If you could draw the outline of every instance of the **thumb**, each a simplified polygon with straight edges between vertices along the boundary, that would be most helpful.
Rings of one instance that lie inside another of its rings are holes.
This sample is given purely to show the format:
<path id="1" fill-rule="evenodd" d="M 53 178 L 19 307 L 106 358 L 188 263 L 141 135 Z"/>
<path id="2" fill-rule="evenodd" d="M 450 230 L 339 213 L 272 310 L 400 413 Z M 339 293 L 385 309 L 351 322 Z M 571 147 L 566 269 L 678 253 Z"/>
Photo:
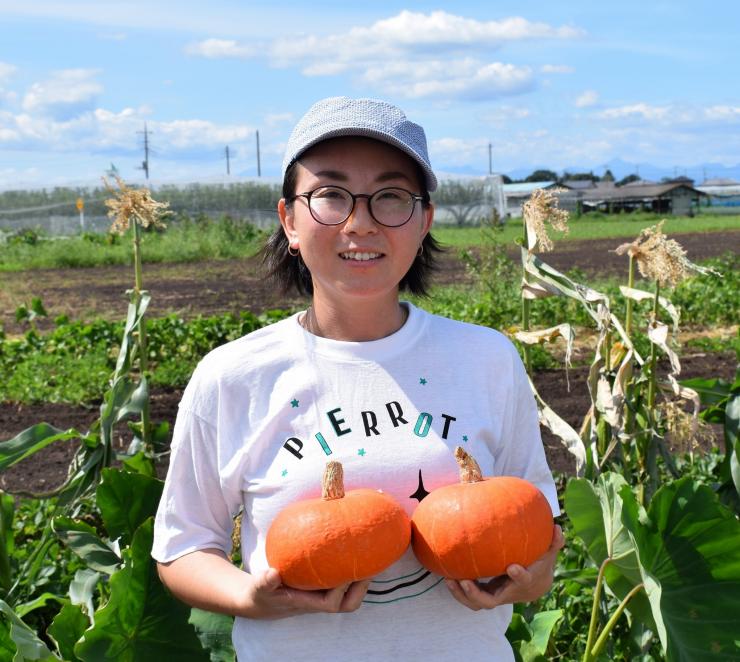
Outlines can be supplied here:
<path id="1" fill-rule="evenodd" d="M 255 588 L 259 591 L 271 592 L 276 590 L 281 584 L 281 578 L 279 572 L 273 568 L 268 568 L 268 569 L 259 574 L 255 578 Z"/>

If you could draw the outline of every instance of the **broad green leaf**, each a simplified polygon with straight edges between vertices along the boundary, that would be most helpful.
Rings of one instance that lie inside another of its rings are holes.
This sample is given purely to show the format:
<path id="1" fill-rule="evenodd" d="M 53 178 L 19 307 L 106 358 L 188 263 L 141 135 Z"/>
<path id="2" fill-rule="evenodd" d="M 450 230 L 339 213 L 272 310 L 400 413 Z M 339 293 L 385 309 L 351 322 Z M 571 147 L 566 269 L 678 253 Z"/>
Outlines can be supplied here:
<path id="1" fill-rule="evenodd" d="M 46 423 L 39 423 L 26 429 L 10 440 L 0 443 L 0 471 L 5 470 L 40 450 L 57 441 L 73 439 L 83 437 L 80 433 L 73 429 L 65 431 L 56 428 Z"/>
<path id="2" fill-rule="evenodd" d="M 11 638 L 10 631 L 11 626 L 9 622 L 7 623 L 0 619 L 0 662 L 12 662 L 16 652 L 16 647 Z"/>
<path id="3" fill-rule="evenodd" d="M 740 658 L 740 619 L 738 615 L 738 597 L 740 593 L 740 523 L 729 510 L 722 506 L 711 489 L 685 477 L 662 487 L 655 494 L 646 513 L 639 505 L 631 490 L 626 486 L 619 491 L 623 500 L 622 519 L 636 545 L 641 573 L 662 645 L 670 662 L 692 662 L 696 660 L 735 660 Z"/>
<path id="4" fill-rule="evenodd" d="M 532 631 L 532 644 L 540 655 L 546 654 L 548 644 L 553 630 L 558 621 L 563 617 L 563 609 L 556 609 L 535 614 L 530 624 Z"/>
<path id="5" fill-rule="evenodd" d="M 49 662 L 59 660 L 48 648 L 46 645 L 28 625 L 24 623 L 8 604 L 0 599 L 0 611 L 10 623 L 10 637 L 15 645 L 17 650 L 12 662 L 19 662 L 34 661 Z"/>
<path id="6" fill-rule="evenodd" d="M 712 378 L 710 379 L 700 378 L 680 380 L 681 385 L 691 388 L 699 394 L 702 405 L 706 406 L 718 403 L 727 397 L 730 392 L 730 383 L 720 378 Z"/>
<path id="7" fill-rule="evenodd" d="M 604 570 L 604 577 L 609 590 L 621 601 L 642 579 L 634 545 L 622 522 L 622 499 L 619 491 L 629 487 L 621 475 L 609 471 L 600 475 L 595 485 L 584 479 L 572 479 L 568 484 L 564 496 L 565 510 L 576 532 L 586 544 L 589 554 L 598 567 L 607 557 L 612 559 Z M 649 627 L 653 627 L 651 611 L 644 594 L 637 594 L 630 602 L 628 610 Z"/>
<path id="8" fill-rule="evenodd" d="M 194 629 L 188 622 L 191 609 L 170 595 L 158 579 L 155 561 L 150 557 L 153 538 L 153 519 L 148 519 L 135 533 L 131 546 L 124 554 L 124 566 L 110 577 L 110 600 L 95 615 L 95 625 L 84 633 L 83 637 L 75 647 L 75 654 L 84 662 L 96 662 L 100 660 L 114 660 L 118 662 L 161 662 L 166 659 L 181 662 L 207 662 L 210 658 L 199 642 Z"/>
<path id="9" fill-rule="evenodd" d="M 43 594 L 28 602 L 22 604 L 16 605 L 14 609 L 16 614 L 21 618 L 25 617 L 29 613 L 37 609 L 46 606 L 51 601 L 57 602 L 63 605 L 67 603 L 67 599 L 55 594 L 48 592 L 44 592 Z"/>
<path id="10" fill-rule="evenodd" d="M 74 654 L 74 646 L 90 625 L 90 620 L 83 612 L 79 605 L 71 604 L 66 604 L 56 616 L 46 632 L 52 639 L 66 662 L 78 662 L 79 658 Z"/>
<path id="11" fill-rule="evenodd" d="M 86 614 L 91 617 L 94 612 L 93 597 L 96 586 L 101 577 L 100 573 L 88 568 L 82 568 L 77 571 L 69 586 L 69 595 L 71 603 L 83 607 Z"/>
<path id="12" fill-rule="evenodd" d="M 122 561 L 112 547 L 100 538 L 94 528 L 83 522 L 66 517 L 55 517 L 52 523 L 52 527 L 57 536 L 88 565 L 91 569 L 110 574 L 116 570 Z"/>
<path id="13" fill-rule="evenodd" d="M 103 470 L 101 482 L 97 489 L 96 496 L 106 530 L 111 539 L 121 538 L 121 545 L 128 545 L 139 526 L 148 518 L 156 514 L 157 507 L 163 490 L 163 481 L 145 475 L 109 468 Z"/>
<path id="14" fill-rule="evenodd" d="M 122 460 L 125 468 L 132 473 L 140 474 L 148 477 L 152 477 L 156 476 L 156 471 L 153 460 L 142 450 L 132 455 L 124 454 L 119 454 L 118 459 Z"/>
<path id="15" fill-rule="evenodd" d="M 211 662 L 235 662 L 235 655 L 231 635 L 234 621 L 233 617 L 193 608 L 191 612 L 189 621 L 195 628 L 199 639 L 204 648 L 209 649 Z"/>

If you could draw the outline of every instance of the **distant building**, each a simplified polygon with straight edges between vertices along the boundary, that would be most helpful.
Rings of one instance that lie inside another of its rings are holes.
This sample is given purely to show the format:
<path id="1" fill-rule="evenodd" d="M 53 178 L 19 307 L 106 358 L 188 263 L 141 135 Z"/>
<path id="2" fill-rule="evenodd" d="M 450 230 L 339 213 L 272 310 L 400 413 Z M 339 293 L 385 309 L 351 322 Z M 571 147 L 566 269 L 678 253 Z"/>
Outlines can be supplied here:
<path id="1" fill-rule="evenodd" d="M 579 181 L 577 188 L 569 188 L 567 181 L 564 185 L 568 189 L 560 194 L 560 207 L 573 212 L 580 207 L 582 211 L 597 210 L 605 212 L 618 212 L 645 211 L 675 215 L 691 215 L 706 194 L 693 186 L 693 181 L 687 178 L 680 178 L 664 183 L 633 182 L 624 186 L 615 186 L 613 182 L 585 182 L 592 185 L 583 187 Z"/>
<path id="2" fill-rule="evenodd" d="M 719 209 L 732 213 L 737 213 L 740 202 L 740 183 L 730 179 L 719 178 L 706 180 L 700 185 L 695 188 L 706 195 L 706 199 L 701 203 L 718 211 Z"/>
<path id="3" fill-rule="evenodd" d="M 505 201 L 505 217 L 510 218 L 517 218 L 522 216 L 522 206 L 536 189 L 548 189 L 556 186 L 556 182 L 549 181 L 543 182 L 529 182 L 521 183 L 503 184 L 503 193 Z"/>

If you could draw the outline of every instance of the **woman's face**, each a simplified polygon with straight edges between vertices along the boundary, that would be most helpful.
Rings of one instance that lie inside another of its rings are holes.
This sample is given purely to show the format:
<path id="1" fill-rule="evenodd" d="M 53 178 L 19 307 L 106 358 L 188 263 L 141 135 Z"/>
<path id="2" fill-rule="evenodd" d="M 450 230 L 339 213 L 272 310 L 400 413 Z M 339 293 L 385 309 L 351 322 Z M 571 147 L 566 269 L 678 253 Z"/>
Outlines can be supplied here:
<path id="1" fill-rule="evenodd" d="M 386 227 L 375 222 L 369 212 L 366 198 L 359 198 L 350 217 L 342 225 L 326 226 L 315 221 L 311 215 L 306 198 L 300 196 L 288 207 L 281 199 L 279 210 L 282 225 L 291 247 L 298 249 L 312 276 L 315 298 L 325 297 L 340 305 L 351 300 L 397 298 L 399 283 L 409 269 L 432 222 L 433 212 L 431 205 L 425 209 L 417 202 L 410 220 L 401 227 Z M 362 137 L 344 137 L 324 141 L 309 149 L 301 156 L 297 165 L 296 194 L 308 192 L 320 186 L 337 185 L 357 194 L 372 194 L 383 187 L 399 187 L 420 195 L 421 189 L 414 161 L 399 150 L 385 143 Z"/>

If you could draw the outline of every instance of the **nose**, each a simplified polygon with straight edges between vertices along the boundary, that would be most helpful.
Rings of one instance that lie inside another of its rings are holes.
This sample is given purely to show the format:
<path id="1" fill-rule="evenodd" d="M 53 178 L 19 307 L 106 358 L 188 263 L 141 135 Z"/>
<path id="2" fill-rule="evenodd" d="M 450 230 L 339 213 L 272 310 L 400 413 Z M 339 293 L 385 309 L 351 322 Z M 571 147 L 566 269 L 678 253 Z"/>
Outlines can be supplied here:
<path id="1" fill-rule="evenodd" d="M 348 233 L 365 234 L 375 234 L 378 230 L 377 224 L 370 213 L 369 206 L 369 196 L 357 196 L 353 210 L 343 226 L 343 231 Z"/>

